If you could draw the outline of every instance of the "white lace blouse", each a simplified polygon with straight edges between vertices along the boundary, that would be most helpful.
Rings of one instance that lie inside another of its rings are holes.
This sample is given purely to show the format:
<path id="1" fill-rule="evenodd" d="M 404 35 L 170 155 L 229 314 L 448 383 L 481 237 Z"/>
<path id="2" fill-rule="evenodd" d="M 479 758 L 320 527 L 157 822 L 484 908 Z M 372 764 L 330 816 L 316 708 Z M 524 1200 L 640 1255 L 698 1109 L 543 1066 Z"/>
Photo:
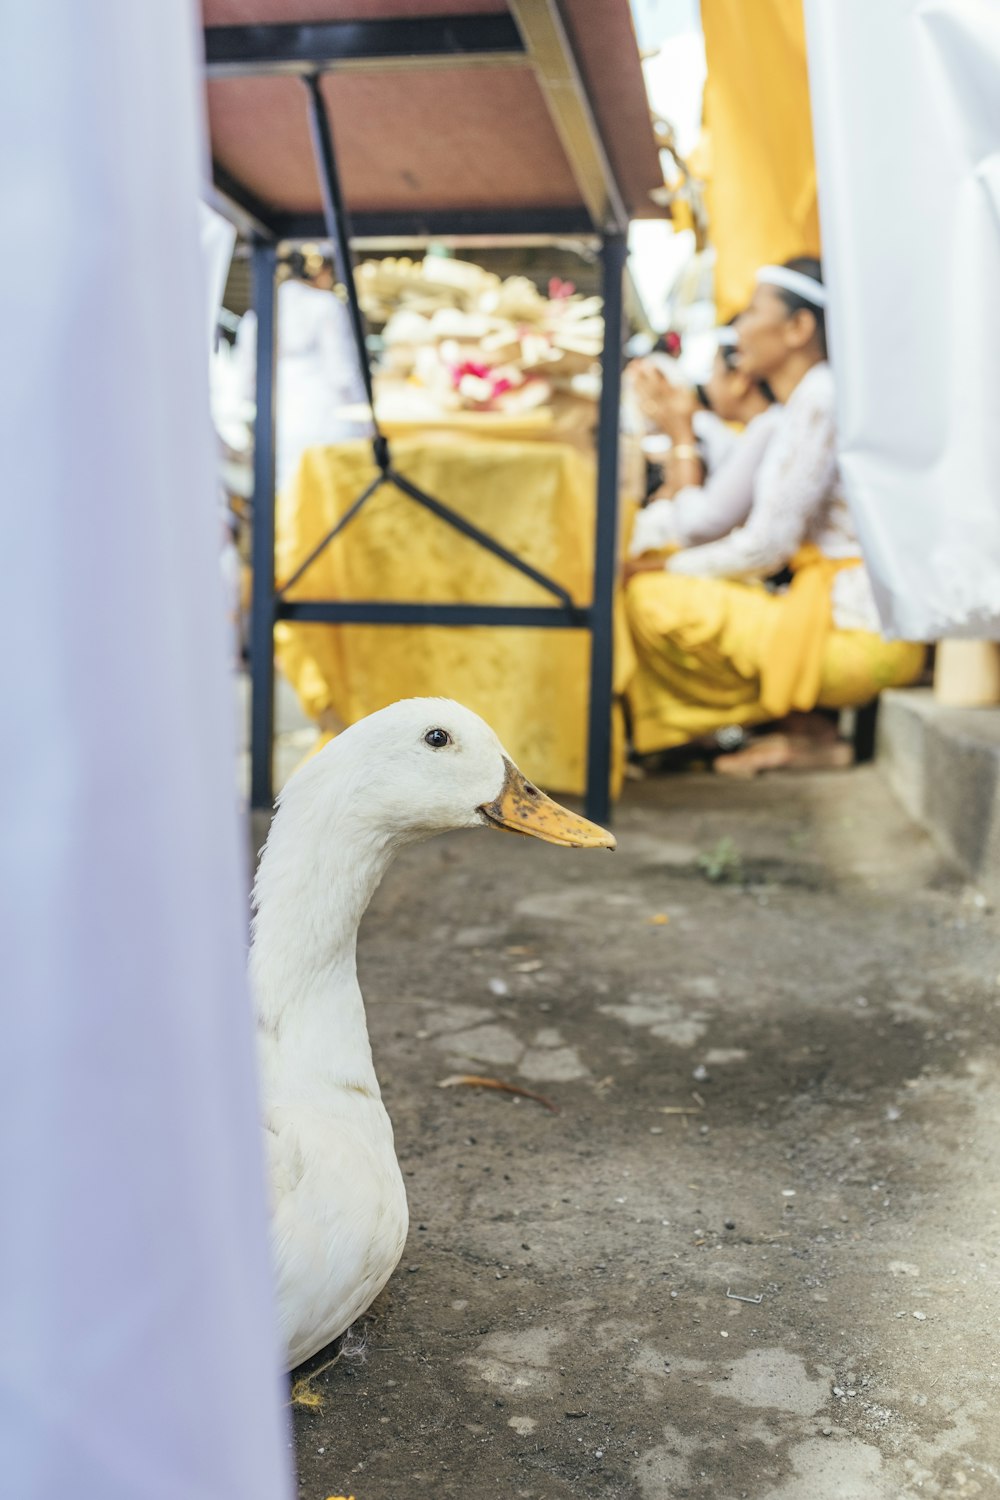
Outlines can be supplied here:
<path id="1" fill-rule="evenodd" d="M 718 466 L 701 486 L 686 486 L 670 499 L 653 500 L 637 515 L 630 543 L 630 553 L 634 555 L 668 546 L 694 548 L 722 537 L 747 519 L 753 500 L 754 479 L 776 426 L 780 408 L 773 405 L 748 423 L 746 429 L 728 445 Z"/>
<path id="2" fill-rule="evenodd" d="M 744 524 L 717 540 L 676 553 L 665 565 L 669 571 L 697 576 L 739 579 L 762 579 L 786 567 L 802 543 L 812 542 L 830 558 L 860 557 L 860 546 L 843 491 L 837 463 L 833 373 L 825 361 L 811 368 L 789 397 L 756 472 L 751 510 Z M 867 575 L 861 566 L 837 574 L 833 591 L 833 618 L 837 628 L 880 631 L 879 620 Z"/>
<path id="3" fill-rule="evenodd" d="M 734 447 L 739 442 L 741 434 L 721 419 L 712 411 L 700 408 L 693 413 L 692 424 L 696 440 L 704 458 L 706 469 L 709 475 L 713 474 L 731 454 Z"/>

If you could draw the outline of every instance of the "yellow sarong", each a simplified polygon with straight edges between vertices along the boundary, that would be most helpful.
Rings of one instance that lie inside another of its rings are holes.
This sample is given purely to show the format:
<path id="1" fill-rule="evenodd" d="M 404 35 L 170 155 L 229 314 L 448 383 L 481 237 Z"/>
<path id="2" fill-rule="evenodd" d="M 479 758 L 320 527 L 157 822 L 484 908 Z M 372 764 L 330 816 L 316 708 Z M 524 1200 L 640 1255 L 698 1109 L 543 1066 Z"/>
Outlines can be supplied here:
<path id="1" fill-rule="evenodd" d="M 837 571 L 857 561 L 829 559 L 812 545 L 802 548 L 793 563 L 795 577 L 785 594 L 770 593 L 761 585 L 656 572 L 636 575 L 627 589 L 626 608 L 639 664 L 628 688 L 634 746 L 642 754 L 678 746 L 730 725 L 746 727 L 783 717 L 792 710 L 855 707 L 870 701 L 882 688 L 911 684 L 923 670 L 925 647 L 907 642 L 889 642 L 874 632 L 837 630 L 832 624 L 831 593 Z"/>

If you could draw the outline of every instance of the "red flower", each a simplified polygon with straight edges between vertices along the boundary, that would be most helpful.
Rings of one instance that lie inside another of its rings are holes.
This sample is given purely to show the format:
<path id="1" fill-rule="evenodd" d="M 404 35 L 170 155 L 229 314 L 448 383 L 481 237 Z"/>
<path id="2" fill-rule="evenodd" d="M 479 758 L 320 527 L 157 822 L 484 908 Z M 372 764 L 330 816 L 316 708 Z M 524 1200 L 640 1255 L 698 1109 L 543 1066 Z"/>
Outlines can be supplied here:
<path id="1" fill-rule="evenodd" d="M 450 371 L 453 389 L 459 389 L 463 378 L 470 375 L 487 382 L 490 393 L 478 404 L 488 404 L 508 391 L 514 389 L 515 383 L 508 376 L 497 373 L 495 367 L 473 360 L 467 360 L 451 366 Z"/>
<path id="2" fill-rule="evenodd" d="M 456 389 L 464 376 L 471 375 L 483 379 L 489 379 L 491 372 L 491 366 L 475 361 L 464 361 L 451 367 L 452 384 Z"/>

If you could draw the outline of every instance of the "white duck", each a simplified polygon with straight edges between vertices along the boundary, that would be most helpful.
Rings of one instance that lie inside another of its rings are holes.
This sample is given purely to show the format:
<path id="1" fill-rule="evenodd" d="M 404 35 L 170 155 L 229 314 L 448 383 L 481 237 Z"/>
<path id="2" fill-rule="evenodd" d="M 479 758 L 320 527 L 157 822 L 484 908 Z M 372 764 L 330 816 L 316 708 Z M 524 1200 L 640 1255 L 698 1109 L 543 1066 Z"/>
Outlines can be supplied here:
<path id="1" fill-rule="evenodd" d="M 361 918 L 392 857 L 401 847 L 447 830 L 483 826 L 506 829 L 566 846 L 614 848 L 614 837 L 545 797 L 516 769 L 491 729 L 474 713 L 447 699 L 413 699 L 394 704 L 347 729 L 293 776 L 282 793 L 257 875 L 250 970 L 257 1010 L 281 1331 L 292 1369 L 349 1327 L 385 1285 L 402 1253 L 409 1222 L 404 1187 L 373 1064 L 356 968 L 356 939 Z"/>

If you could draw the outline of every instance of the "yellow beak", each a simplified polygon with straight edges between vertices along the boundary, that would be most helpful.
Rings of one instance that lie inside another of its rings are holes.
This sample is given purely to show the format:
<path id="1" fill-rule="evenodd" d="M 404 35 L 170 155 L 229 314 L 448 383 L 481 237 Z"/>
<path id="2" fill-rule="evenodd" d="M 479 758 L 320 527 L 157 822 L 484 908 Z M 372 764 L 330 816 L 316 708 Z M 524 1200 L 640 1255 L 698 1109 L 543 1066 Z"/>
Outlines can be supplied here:
<path id="1" fill-rule="evenodd" d="M 489 826 L 537 838 L 560 846 L 613 849 L 617 846 L 614 836 L 597 825 L 561 806 L 528 782 L 514 764 L 505 758 L 506 773 L 504 783 L 497 798 L 479 809 Z"/>

